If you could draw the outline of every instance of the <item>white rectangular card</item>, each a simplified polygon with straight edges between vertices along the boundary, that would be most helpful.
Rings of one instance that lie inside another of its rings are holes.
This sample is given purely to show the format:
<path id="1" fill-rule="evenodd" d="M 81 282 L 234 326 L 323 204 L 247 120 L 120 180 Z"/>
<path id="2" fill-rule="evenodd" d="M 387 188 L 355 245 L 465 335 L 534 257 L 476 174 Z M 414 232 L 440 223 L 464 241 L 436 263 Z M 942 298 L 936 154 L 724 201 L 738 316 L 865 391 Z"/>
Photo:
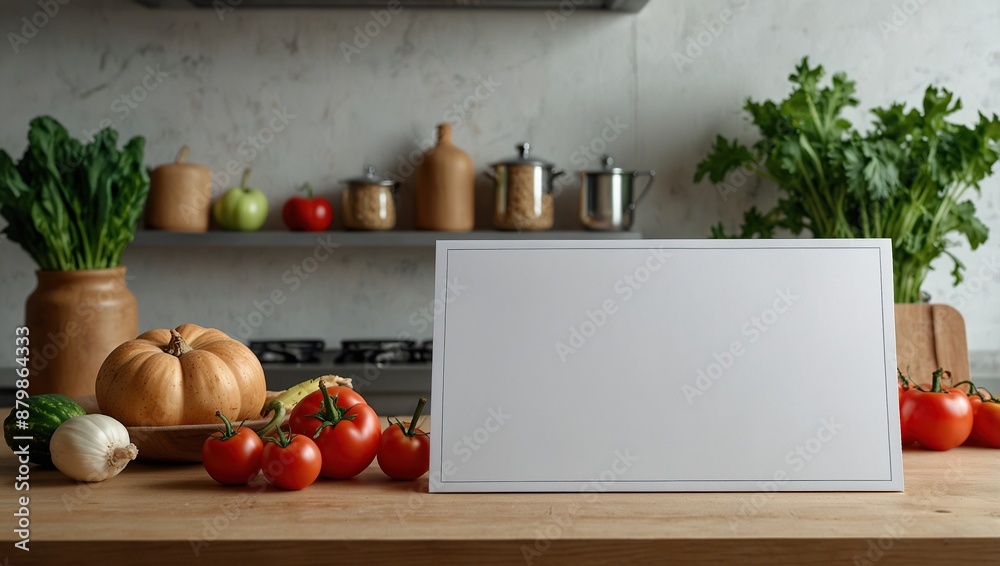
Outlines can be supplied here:
<path id="1" fill-rule="evenodd" d="M 433 364 L 430 492 L 538 491 L 901 491 L 903 482 L 896 383 L 891 246 L 889 240 L 804 240 L 438 241 Z"/>

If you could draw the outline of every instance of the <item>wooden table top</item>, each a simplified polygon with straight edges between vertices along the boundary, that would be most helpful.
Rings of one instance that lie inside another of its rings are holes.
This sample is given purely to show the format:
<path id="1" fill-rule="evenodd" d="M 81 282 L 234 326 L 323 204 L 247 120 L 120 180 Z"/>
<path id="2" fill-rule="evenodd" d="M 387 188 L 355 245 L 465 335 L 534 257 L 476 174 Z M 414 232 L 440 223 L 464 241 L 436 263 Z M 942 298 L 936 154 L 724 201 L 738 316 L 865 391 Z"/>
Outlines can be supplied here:
<path id="1" fill-rule="evenodd" d="M 250 486 L 238 488 L 216 486 L 199 465 L 156 465 L 132 462 L 120 476 L 99 484 L 76 484 L 55 470 L 30 469 L 30 491 L 14 491 L 17 462 L 7 447 L 0 451 L 0 474 L 3 480 L 3 564 L 198 563 L 308 563 L 335 561 L 339 563 L 482 563 L 486 564 L 613 563 L 670 559 L 682 563 L 780 563 L 911 564 L 921 562 L 995 562 L 1000 554 L 1000 450 L 961 447 L 943 454 L 908 448 L 904 452 L 905 493 L 715 493 L 427 494 L 427 481 L 391 482 L 374 466 L 350 482 L 323 480 L 300 492 L 287 492 L 268 487 L 261 475 Z M 30 496 L 30 554 L 13 547 L 16 498 Z"/>

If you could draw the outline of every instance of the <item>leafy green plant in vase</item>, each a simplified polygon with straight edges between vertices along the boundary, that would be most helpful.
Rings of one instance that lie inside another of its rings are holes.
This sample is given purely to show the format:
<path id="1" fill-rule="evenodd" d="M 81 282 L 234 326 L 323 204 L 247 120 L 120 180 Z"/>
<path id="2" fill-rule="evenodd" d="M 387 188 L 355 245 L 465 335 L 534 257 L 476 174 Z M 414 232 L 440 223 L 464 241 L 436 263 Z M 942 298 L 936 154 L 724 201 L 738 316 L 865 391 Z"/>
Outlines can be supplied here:
<path id="1" fill-rule="evenodd" d="M 730 193 L 733 189 L 724 183 L 728 175 L 742 168 L 778 185 L 779 199 L 775 207 L 763 213 L 755 207 L 745 212 L 738 234 L 728 234 L 720 224 L 712 228 L 713 237 L 771 238 L 781 229 L 797 236 L 805 231 L 817 238 L 892 238 L 895 303 L 921 302 L 921 287 L 935 259 L 944 254 L 952 259 L 954 285 L 961 282 L 964 265 L 950 250 L 955 235 L 965 238 L 974 250 L 987 239 L 988 229 L 976 216 L 973 201 L 962 199 L 980 190 L 980 182 L 991 174 L 1000 150 L 1000 119 L 980 114 L 972 127 L 949 122 L 949 117 L 961 108 L 961 102 L 947 89 L 927 87 L 920 107 L 907 109 L 902 103 L 871 110 L 875 117 L 870 131 L 860 132 L 841 115 L 845 108 L 858 106 L 854 83 L 841 73 L 833 75 L 831 83 L 822 86 L 823 66 L 811 67 L 805 57 L 789 78 L 794 86 L 786 100 L 757 102 L 749 98 L 744 107 L 762 138 L 750 146 L 718 136 L 709 155 L 696 167 L 695 182 L 707 177 Z"/>
<path id="2" fill-rule="evenodd" d="M 149 190 L 149 178 L 143 163 L 144 138 L 135 137 L 118 150 L 118 132 L 106 127 L 89 144 L 73 139 L 61 124 L 49 116 L 35 118 L 30 124 L 27 149 L 16 164 L 5 151 L 0 150 L 0 214 L 8 224 L 2 233 L 19 245 L 38 264 L 37 286 L 26 302 L 25 328 L 17 330 L 18 346 L 28 349 L 15 352 L 19 377 L 29 376 L 31 394 L 54 392 L 75 396 L 93 395 L 96 375 L 106 356 L 119 345 L 138 334 L 137 302 L 125 284 L 125 268 L 119 265 L 125 248 L 132 240 Z"/>

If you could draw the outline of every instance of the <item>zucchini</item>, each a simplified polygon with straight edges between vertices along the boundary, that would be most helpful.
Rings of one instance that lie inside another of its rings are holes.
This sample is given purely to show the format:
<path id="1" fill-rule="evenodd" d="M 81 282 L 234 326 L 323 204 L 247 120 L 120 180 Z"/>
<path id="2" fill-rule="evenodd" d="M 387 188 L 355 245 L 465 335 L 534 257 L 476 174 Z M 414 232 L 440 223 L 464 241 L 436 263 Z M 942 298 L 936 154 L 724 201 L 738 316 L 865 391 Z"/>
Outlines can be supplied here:
<path id="1" fill-rule="evenodd" d="M 44 394 L 29 397 L 26 401 L 19 403 L 3 422 L 4 437 L 8 446 L 15 451 L 27 444 L 31 463 L 47 466 L 53 466 L 48 444 L 57 427 L 70 418 L 86 414 L 85 410 L 69 397 L 59 394 Z M 18 428 L 16 414 L 24 409 L 23 403 L 27 404 L 28 415 L 26 428 Z M 13 436 L 32 436 L 32 441 L 14 441 Z"/>

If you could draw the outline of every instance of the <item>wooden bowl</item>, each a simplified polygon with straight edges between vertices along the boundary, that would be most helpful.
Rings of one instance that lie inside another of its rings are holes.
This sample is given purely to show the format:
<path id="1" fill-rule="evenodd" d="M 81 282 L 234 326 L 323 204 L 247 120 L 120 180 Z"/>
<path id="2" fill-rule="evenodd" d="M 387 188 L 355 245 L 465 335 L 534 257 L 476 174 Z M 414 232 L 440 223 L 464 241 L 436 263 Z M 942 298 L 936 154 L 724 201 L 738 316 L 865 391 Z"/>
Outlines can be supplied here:
<path id="1" fill-rule="evenodd" d="M 181 463 L 202 461 L 202 446 L 209 435 L 222 429 L 221 421 L 217 424 L 160 426 L 127 426 L 131 442 L 138 448 L 138 460 L 150 462 L 166 462 Z M 95 396 L 88 396 L 73 399 L 90 414 L 100 413 Z M 269 417 L 260 419 L 248 420 L 242 425 L 255 429 L 260 428 L 270 421 Z M 268 391 L 267 396 L 268 402 L 281 393 Z"/>

